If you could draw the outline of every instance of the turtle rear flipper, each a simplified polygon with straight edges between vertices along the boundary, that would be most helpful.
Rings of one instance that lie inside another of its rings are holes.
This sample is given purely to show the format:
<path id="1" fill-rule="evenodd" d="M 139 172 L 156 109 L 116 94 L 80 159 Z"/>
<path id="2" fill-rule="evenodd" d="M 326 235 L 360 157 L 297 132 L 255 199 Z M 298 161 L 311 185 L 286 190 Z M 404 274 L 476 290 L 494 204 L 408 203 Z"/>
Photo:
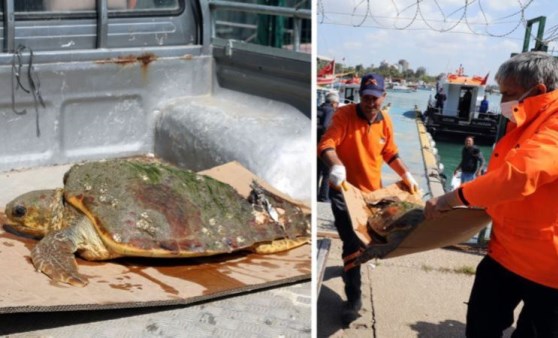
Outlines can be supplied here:
<path id="1" fill-rule="evenodd" d="M 79 274 L 78 272 L 74 254 L 77 248 L 64 229 L 50 233 L 41 240 L 34 248 L 31 252 L 31 258 L 34 265 L 37 270 L 45 274 L 55 281 L 66 283 L 75 286 L 85 286 L 88 282 L 87 278 Z"/>

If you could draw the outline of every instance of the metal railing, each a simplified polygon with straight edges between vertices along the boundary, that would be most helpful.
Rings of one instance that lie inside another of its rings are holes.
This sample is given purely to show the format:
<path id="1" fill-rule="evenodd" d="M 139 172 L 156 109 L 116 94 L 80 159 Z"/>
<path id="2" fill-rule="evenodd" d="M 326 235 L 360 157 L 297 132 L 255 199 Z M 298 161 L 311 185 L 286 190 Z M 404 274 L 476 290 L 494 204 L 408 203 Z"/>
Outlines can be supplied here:
<path id="1" fill-rule="evenodd" d="M 302 20 L 306 19 L 310 20 L 312 16 L 311 10 L 305 9 L 300 9 L 281 7 L 253 4 L 225 1 L 209 1 L 210 14 L 211 18 L 211 39 L 216 38 L 216 27 L 217 23 L 216 16 L 216 10 L 222 10 L 239 11 L 239 12 L 287 17 L 289 18 L 293 18 L 293 49 L 298 52 L 300 48 Z"/>

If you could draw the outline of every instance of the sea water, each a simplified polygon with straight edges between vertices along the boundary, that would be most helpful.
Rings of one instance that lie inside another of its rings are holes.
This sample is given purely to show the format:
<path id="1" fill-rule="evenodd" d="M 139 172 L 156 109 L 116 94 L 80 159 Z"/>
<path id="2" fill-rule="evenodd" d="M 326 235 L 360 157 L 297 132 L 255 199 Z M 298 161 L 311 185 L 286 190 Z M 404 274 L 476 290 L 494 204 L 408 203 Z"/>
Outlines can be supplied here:
<path id="1" fill-rule="evenodd" d="M 384 104 L 391 104 L 390 112 L 394 125 L 396 142 L 400 149 L 400 155 L 404 162 L 411 168 L 416 166 L 416 159 L 414 154 L 421 149 L 419 147 L 417 151 L 418 136 L 417 134 L 415 143 L 409 141 L 409 126 L 408 121 L 404 121 L 415 117 L 415 108 L 422 112 L 426 110 L 428 102 L 436 93 L 432 91 L 417 90 L 419 91 L 409 93 L 395 92 L 388 92 L 386 99 Z M 453 140 L 435 140 L 435 146 L 438 150 L 439 162 L 442 163 L 444 168 L 443 173 L 447 179 L 445 185 L 446 191 L 451 190 L 451 183 L 454 171 L 460 162 L 462 150 L 464 146 L 465 135 L 461 141 L 457 138 Z M 489 110 L 494 111 L 498 111 L 500 101 L 501 97 L 500 94 L 489 94 L 487 98 L 489 101 Z M 485 160 L 484 168 L 487 167 L 492 151 L 493 145 L 476 144 L 481 151 Z M 421 177 L 418 182 L 424 190 L 423 182 L 427 181 Z M 472 244 L 477 242 L 476 234 L 470 241 Z M 486 234 L 486 240 L 490 235 L 490 227 Z M 387 171 L 384 169 L 383 174 Z"/>
<path id="2" fill-rule="evenodd" d="M 390 115 L 392 118 L 402 114 L 409 116 L 416 107 L 422 112 L 426 111 L 428 100 L 435 95 L 434 90 L 430 91 L 422 90 L 418 90 L 415 92 L 408 93 L 396 92 L 388 92 L 386 99 L 384 104 L 391 104 Z M 446 189 L 451 189 L 451 180 L 455 169 L 459 164 L 461 160 L 461 154 L 464 144 L 465 136 L 463 136 L 463 140 L 459 140 L 459 138 L 439 140 L 435 140 L 435 146 L 438 150 L 440 161 L 444 167 L 443 173 L 447 178 Z M 488 94 L 487 97 L 489 101 L 489 110 L 494 111 L 498 111 L 501 96 L 498 94 Z M 488 164 L 492 151 L 492 145 L 476 144 L 481 151 L 485 160 L 485 169 Z M 394 120 L 396 132 L 396 143 L 397 141 L 397 127 Z"/>

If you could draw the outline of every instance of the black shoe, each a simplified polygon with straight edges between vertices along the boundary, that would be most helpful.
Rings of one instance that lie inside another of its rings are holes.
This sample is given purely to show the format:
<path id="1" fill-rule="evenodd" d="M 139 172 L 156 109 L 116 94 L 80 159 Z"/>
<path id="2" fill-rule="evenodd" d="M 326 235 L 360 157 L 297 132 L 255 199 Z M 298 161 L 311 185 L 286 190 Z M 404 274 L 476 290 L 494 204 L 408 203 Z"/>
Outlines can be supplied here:
<path id="1" fill-rule="evenodd" d="M 343 326 L 347 326 L 358 318 L 360 317 L 360 316 L 359 312 L 362 307 L 362 303 L 361 299 L 357 299 L 356 301 L 350 302 L 346 302 L 342 312 L 341 318 Z"/>
<path id="2" fill-rule="evenodd" d="M 320 197 L 319 196 L 317 200 L 320 202 L 330 202 L 330 199 L 328 198 Z"/>

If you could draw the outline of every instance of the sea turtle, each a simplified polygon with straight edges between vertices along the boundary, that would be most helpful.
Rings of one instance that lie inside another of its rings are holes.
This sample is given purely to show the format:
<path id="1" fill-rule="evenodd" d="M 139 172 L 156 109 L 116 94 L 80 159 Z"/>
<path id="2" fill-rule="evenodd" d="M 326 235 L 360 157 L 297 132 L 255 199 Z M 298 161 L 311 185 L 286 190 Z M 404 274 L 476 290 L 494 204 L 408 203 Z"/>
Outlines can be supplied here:
<path id="1" fill-rule="evenodd" d="M 5 212 L 16 231 L 43 238 L 32 250 L 31 257 L 34 267 L 54 280 L 78 286 L 85 286 L 89 280 L 78 272 L 74 253 L 88 260 L 106 260 L 124 256 L 159 257 L 167 258 L 207 256 L 247 249 L 260 253 L 270 253 L 289 249 L 304 244 L 309 239 L 309 215 L 304 213 L 300 207 L 266 191 L 254 182 L 250 200 L 243 197 L 229 185 L 203 175 L 162 163 L 137 159 L 115 159 L 74 165 L 64 176 L 64 187 L 60 189 L 35 191 L 24 194 L 7 204 Z"/>
<path id="2" fill-rule="evenodd" d="M 361 264 L 373 258 L 382 258 L 397 248 L 402 241 L 424 220 L 423 206 L 409 201 L 402 201 L 395 197 L 382 199 L 374 203 L 368 203 L 367 206 L 371 212 L 367 222 L 367 228 L 368 234 L 372 240 L 362 251 L 354 263 Z"/>

